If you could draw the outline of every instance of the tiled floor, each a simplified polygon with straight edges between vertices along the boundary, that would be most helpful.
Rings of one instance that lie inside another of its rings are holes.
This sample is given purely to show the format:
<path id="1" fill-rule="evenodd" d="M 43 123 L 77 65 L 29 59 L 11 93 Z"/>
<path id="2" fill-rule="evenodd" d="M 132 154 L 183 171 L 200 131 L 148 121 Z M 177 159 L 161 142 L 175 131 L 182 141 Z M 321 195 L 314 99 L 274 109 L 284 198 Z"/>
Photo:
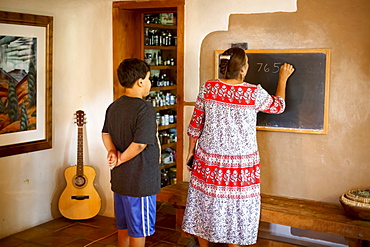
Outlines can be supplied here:
<path id="1" fill-rule="evenodd" d="M 62 217 L 40 225 L 2 239 L 0 239 L 0 246 L 9 247 L 17 246 L 18 247 L 38 247 L 42 246 L 53 247 L 100 247 L 116 247 L 117 237 L 114 218 L 97 216 L 92 219 L 80 221 L 73 221 Z M 157 220 L 156 227 L 156 233 L 146 239 L 146 247 L 153 247 L 186 246 L 190 239 L 181 237 L 181 233 L 175 230 L 175 211 L 171 205 L 163 204 L 158 204 Z"/>

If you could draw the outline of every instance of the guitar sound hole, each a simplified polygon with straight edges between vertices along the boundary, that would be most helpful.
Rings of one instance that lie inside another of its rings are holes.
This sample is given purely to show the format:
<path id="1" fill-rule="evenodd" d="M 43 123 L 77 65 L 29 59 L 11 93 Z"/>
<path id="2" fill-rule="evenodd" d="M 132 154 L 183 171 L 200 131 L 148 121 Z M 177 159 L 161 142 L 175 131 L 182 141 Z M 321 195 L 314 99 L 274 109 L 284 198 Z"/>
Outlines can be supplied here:
<path id="1" fill-rule="evenodd" d="M 80 187 L 84 186 L 86 182 L 85 178 L 81 176 L 77 176 L 74 180 L 76 186 Z"/>

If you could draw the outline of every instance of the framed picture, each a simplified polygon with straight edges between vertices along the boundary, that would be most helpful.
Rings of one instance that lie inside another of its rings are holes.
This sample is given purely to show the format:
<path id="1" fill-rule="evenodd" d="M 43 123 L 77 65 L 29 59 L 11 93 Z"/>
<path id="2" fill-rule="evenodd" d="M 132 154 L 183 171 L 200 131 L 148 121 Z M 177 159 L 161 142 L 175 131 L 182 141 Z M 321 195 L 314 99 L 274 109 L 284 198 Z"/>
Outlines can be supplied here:
<path id="1" fill-rule="evenodd" d="M 270 95 L 275 95 L 278 81 L 280 68 L 285 62 L 293 65 L 295 69 L 294 73 L 289 77 L 286 90 L 286 98 L 285 96 L 286 107 L 284 112 L 276 115 L 259 112 L 257 116 L 257 130 L 276 131 L 316 134 L 327 134 L 328 130 L 329 83 L 330 67 L 330 49 L 275 49 L 271 50 L 244 50 L 248 57 L 249 68 L 244 81 L 253 84 L 260 84 Z M 220 61 L 220 57 L 224 51 L 222 50 L 216 50 L 215 55 L 215 78 L 222 78 L 219 67 Z"/>
<path id="2" fill-rule="evenodd" d="M 175 25 L 174 17 L 174 13 L 161 13 L 160 16 L 160 20 L 161 24 L 168 25 Z"/>
<path id="3" fill-rule="evenodd" d="M 12 12 L 0 11 L 0 157 L 52 148 L 52 48 L 53 26 L 53 17 Z"/>

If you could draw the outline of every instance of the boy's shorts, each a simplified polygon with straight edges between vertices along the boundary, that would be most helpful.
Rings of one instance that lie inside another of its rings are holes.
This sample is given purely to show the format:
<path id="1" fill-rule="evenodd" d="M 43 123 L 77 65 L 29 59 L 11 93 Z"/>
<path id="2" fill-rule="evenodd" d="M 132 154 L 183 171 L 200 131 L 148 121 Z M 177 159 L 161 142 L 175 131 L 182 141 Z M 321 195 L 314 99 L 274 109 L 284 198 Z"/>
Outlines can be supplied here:
<path id="1" fill-rule="evenodd" d="M 122 230 L 128 229 L 128 235 L 131 237 L 144 237 L 152 235 L 155 231 L 156 211 L 156 195 L 149 196 L 143 197 L 135 197 L 125 196 L 115 193 L 114 194 L 114 201 L 115 207 L 116 223 L 117 229 Z"/>

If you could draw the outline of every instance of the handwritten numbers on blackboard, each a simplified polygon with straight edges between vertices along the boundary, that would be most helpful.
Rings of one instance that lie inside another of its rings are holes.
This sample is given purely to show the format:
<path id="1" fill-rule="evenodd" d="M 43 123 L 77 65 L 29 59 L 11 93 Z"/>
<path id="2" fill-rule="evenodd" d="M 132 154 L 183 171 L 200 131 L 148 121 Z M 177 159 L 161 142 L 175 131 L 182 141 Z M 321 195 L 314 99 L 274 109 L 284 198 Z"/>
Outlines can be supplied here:
<path id="1" fill-rule="evenodd" d="M 269 73 L 270 71 L 270 67 L 268 66 L 271 66 L 267 63 L 263 64 L 265 63 L 257 63 L 258 67 L 258 71 L 256 72 L 262 72 Z M 273 68 L 272 73 L 278 73 L 280 70 L 280 65 L 284 63 L 273 63 Z"/>

